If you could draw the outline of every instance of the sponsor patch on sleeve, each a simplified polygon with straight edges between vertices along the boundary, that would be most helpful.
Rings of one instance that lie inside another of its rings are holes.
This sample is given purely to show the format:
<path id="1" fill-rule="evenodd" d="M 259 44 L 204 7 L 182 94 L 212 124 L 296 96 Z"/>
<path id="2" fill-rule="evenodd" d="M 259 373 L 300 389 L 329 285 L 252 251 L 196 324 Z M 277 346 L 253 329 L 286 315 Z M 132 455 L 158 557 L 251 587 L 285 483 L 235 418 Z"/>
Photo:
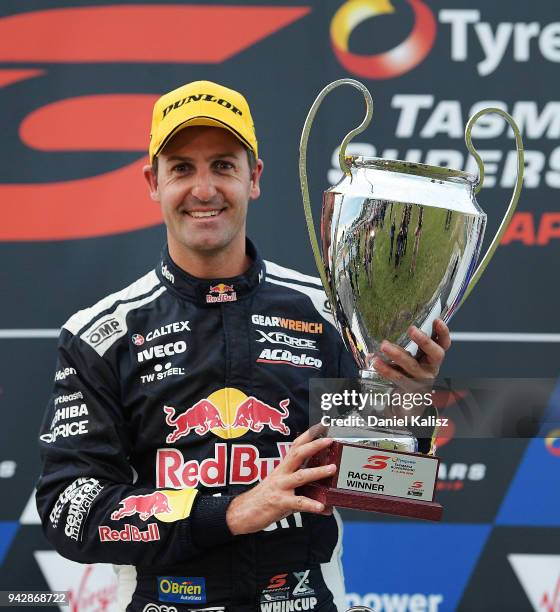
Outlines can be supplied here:
<path id="1" fill-rule="evenodd" d="M 180 603 L 206 603 L 206 590 L 204 577 L 192 577 L 160 576 L 158 579 L 158 601 Z"/>

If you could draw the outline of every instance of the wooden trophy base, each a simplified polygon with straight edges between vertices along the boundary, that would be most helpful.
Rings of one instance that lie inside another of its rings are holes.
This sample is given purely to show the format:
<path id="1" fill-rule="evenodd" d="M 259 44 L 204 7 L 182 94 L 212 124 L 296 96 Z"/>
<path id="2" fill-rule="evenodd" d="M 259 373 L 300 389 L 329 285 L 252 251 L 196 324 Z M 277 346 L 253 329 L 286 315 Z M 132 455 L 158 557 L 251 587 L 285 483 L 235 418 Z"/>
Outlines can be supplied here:
<path id="1" fill-rule="evenodd" d="M 419 519 L 441 521 L 443 509 L 441 505 L 433 500 L 440 458 L 420 454 L 389 450 L 338 441 L 334 441 L 331 446 L 315 456 L 308 463 L 308 467 L 312 467 L 334 463 L 338 468 L 331 477 L 303 486 L 297 492 L 329 506 L 336 506 L 358 510 L 385 513 Z"/>

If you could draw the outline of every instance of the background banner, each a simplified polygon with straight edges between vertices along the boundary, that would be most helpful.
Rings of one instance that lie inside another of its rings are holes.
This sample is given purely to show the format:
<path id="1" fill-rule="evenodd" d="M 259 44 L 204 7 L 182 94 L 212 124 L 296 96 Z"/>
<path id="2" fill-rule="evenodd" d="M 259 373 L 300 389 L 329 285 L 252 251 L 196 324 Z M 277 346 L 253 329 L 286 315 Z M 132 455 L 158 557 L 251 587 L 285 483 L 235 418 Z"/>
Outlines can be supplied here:
<path id="1" fill-rule="evenodd" d="M 34 507 L 33 490 L 39 471 L 36 437 L 53 380 L 57 330 L 72 313 L 129 284 L 156 264 L 165 238 L 159 208 L 150 199 L 140 170 L 146 162 L 152 104 L 159 95 L 191 80 L 212 79 L 243 92 L 250 103 L 265 166 L 261 198 L 250 205 L 249 234 L 267 259 L 316 275 L 304 221 L 298 177 L 298 143 L 305 116 L 317 93 L 329 82 L 342 77 L 358 78 L 371 90 L 375 104 L 373 122 L 348 151 L 477 171 L 464 146 L 463 131 L 468 117 L 483 106 L 497 106 L 511 113 L 521 128 L 526 150 L 525 186 L 516 215 L 485 275 L 451 325 L 454 339 L 442 376 L 558 378 L 558 282 L 560 166 L 560 15 L 554 2 L 415 0 L 335 0 L 163 2 L 20 0 L 0 5 L 0 202 L 1 299 L 0 306 L 0 499 L 0 589 L 70 589 L 73 611 L 114 610 L 115 578 L 110 566 L 81 566 L 60 558 L 43 538 Z M 344 555 L 349 605 L 365 604 L 377 612 L 441 612 L 451 610 L 531 610 L 555 612 L 560 605 L 560 429 L 552 426 L 535 439 L 487 440 L 441 439 L 442 471 L 437 493 L 446 510 L 441 526 L 345 511 Z M 343 136 L 360 122 L 365 108 L 360 94 L 351 88 L 337 89 L 322 106 L 310 137 L 308 172 L 315 213 L 318 219 L 322 191 L 340 179 L 336 153 Z M 486 247 L 507 206 L 515 179 L 514 135 L 500 117 L 488 115 L 473 129 L 473 140 L 486 164 L 486 180 L 477 200 L 488 216 Z M 550 399 L 551 410 L 560 403 L 559 387 Z"/>

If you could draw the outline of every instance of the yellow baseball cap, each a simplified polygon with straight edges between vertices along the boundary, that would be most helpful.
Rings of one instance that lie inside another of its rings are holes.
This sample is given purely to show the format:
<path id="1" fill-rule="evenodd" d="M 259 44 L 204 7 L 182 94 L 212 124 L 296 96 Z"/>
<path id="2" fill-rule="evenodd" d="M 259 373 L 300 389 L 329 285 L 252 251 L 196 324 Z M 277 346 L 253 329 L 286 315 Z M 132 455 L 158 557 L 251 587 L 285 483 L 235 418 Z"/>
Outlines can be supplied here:
<path id="1" fill-rule="evenodd" d="M 207 126 L 220 127 L 228 130 L 233 134 L 258 157 L 258 146 L 253 122 L 248 104 L 243 95 L 233 90 L 209 81 L 196 81 L 184 85 L 160 97 L 154 105 L 149 148 L 150 163 L 157 156 L 173 136 L 181 129 L 192 126 Z"/>

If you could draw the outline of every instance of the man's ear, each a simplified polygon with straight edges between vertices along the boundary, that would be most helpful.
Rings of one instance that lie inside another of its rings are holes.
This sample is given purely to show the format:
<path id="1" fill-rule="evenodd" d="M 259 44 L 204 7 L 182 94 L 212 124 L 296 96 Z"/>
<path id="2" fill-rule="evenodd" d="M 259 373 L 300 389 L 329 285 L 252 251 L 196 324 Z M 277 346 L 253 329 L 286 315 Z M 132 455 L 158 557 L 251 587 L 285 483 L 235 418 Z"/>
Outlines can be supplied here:
<path id="1" fill-rule="evenodd" d="M 159 203 L 159 192 L 158 188 L 157 177 L 154 172 L 152 165 L 145 165 L 143 168 L 143 173 L 146 180 L 149 186 L 149 190 L 151 199 Z"/>
<path id="2" fill-rule="evenodd" d="M 255 168 L 252 172 L 251 176 L 251 180 L 250 199 L 257 199 L 260 195 L 260 178 L 262 174 L 264 168 L 264 164 L 262 160 L 258 158 Z"/>

